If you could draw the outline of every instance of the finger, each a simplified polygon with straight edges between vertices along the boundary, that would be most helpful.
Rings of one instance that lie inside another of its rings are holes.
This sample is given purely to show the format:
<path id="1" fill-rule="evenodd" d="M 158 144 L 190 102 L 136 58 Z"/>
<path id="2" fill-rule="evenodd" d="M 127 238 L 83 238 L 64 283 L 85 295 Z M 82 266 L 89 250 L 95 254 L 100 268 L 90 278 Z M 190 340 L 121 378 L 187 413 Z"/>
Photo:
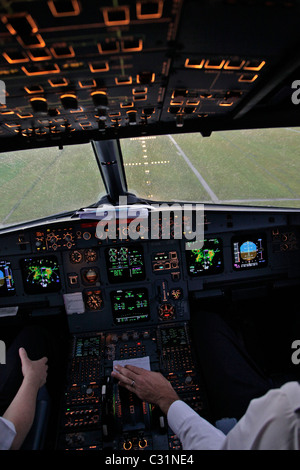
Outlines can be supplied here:
<path id="1" fill-rule="evenodd" d="M 114 368 L 118 373 L 125 377 L 131 376 L 132 374 L 132 373 L 128 368 L 127 370 L 127 366 L 123 367 L 123 366 L 117 364 Z"/>
<path id="2" fill-rule="evenodd" d="M 19 349 L 19 355 L 22 362 L 28 360 L 28 356 L 26 350 L 22 347 L 20 348 Z"/>
<path id="3" fill-rule="evenodd" d="M 111 375 L 119 381 L 119 385 L 126 386 L 126 389 L 128 385 L 128 387 L 132 387 L 135 385 L 135 381 L 134 378 L 127 376 L 121 374 L 115 371 L 112 371 Z"/>
<path id="4" fill-rule="evenodd" d="M 146 372 L 147 371 L 146 369 L 131 365 L 127 364 L 126 364 L 125 368 L 137 375 L 140 375 Z"/>
<path id="5" fill-rule="evenodd" d="M 114 370 L 111 372 L 112 377 L 113 377 L 118 380 L 121 381 L 123 377 L 120 373 Z"/>

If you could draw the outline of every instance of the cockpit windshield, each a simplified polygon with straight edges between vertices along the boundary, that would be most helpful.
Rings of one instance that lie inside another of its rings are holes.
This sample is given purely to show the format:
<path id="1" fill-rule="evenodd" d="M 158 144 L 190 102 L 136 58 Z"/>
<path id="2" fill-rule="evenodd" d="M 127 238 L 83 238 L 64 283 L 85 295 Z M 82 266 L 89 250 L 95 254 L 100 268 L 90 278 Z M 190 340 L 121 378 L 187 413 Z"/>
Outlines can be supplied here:
<path id="1" fill-rule="evenodd" d="M 300 208 L 300 128 L 276 128 L 272 129 L 261 129 L 214 132 L 210 137 L 202 137 L 200 133 L 153 136 L 122 140 L 121 144 L 129 191 L 143 198 L 158 200 L 195 202 L 219 204 Z"/>
<path id="2" fill-rule="evenodd" d="M 128 192 L 140 198 L 152 201 L 172 202 L 176 201 L 214 204 L 300 208 L 300 128 L 275 128 L 271 129 L 237 130 L 213 132 L 210 137 L 204 137 L 199 133 L 137 137 L 120 140 L 124 169 Z M 105 187 L 93 148 L 89 142 L 85 144 L 65 146 L 62 150 L 57 147 L 15 151 L 0 154 L 1 171 L 0 176 L 0 228 L 6 227 L 68 211 L 74 211 L 97 203 L 105 193 Z"/>
<path id="3" fill-rule="evenodd" d="M 0 228 L 36 219 L 47 217 L 60 212 L 72 211 L 97 202 L 104 191 L 104 186 L 91 144 L 65 146 L 62 150 L 56 147 L 26 150 L 4 153 L 0 153 Z"/>

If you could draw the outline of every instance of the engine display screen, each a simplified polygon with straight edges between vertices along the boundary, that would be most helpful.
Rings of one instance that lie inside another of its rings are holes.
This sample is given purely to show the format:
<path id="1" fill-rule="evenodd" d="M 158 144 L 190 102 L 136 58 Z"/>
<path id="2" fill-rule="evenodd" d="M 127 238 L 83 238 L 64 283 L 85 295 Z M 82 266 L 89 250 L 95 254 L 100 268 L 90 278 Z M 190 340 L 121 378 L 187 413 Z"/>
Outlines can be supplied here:
<path id="1" fill-rule="evenodd" d="M 57 258 L 54 256 L 50 256 L 46 257 L 29 258 L 21 260 L 21 264 L 24 286 L 25 291 L 29 294 L 35 294 L 53 292 L 59 291 L 61 287 L 61 283 Z"/>
<path id="2" fill-rule="evenodd" d="M 259 235 L 249 236 L 245 235 L 245 236 L 234 237 L 232 240 L 233 258 L 233 268 L 237 270 L 259 268 L 265 267 L 267 264 L 267 254 L 265 237 Z"/>
<path id="3" fill-rule="evenodd" d="M 15 293 L 14 281 L 11 268 L 11 263 L 7 261 L 0 260 L 0 295 L 1 297 L 8 296 L 16 294 Z"/>
<path id="4" fill-rule="evenodd" d="M 119 246 L 106 249 L 106 260 L 108 272 L 108 278 L 111 283 L 130 282 L 139 281 L 145 279 L 145 271 L 144 264 L 142 247 L 134 246 Z"/>
<path id="5" fill-rule="evenodd" d="M 217 238 L 209 238 L 204 240 L 203 247 L 200 249 L 194 249 L 186 250 L 186 255 L 188 271 L 191 276 L 197 276 L 213 274 L 221 273 L 223 270 L 223 256 L 222 241 Z"/>
<path id="6" fill-rule="evenodd" d="M 113 313 L 113 319 L 115 324 L 121 324 L 123 323 L 138 322 L 149 320 L 150 312 L 147 288 L 141 288 L 142 289 L 120 290 L 111 292 L 111 301 Z"/>

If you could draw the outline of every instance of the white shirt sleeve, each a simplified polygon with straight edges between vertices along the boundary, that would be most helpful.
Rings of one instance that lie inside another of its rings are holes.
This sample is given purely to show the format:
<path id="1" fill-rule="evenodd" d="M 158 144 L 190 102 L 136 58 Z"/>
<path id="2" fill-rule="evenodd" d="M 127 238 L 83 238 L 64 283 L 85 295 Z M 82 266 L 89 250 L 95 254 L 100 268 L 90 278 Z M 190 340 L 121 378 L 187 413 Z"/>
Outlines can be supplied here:
<path id="1" fill-rule="evenodd" d="M 298 382 L 290 382 L 285 384 L 280 388 L 271 390 L 261 397 L 251 401 L 245 414 L 228 434 L 224 434 L 200 416 L 181 400 L 176 401 L 170 406 L 167 416 L 169 426 L 180 440 L 184 450 L 300 450 L 300 386 Z"/>
<path id="2" fill-rule="evenodd" d="M 0 417 L 0 450 L 9 450 L 16 435 L 16 432 L 14 424 L 6 419 L 2 417 Z"/>
<path id="3" fill-rule="evenodd" d="M 222 449 L 227 450 L 300 450 L 300 386 L 298 382 L 290 382 L 285 384 L 280 388 L 271 390 L 262 397 L 251 401 L 245 414 L 226 437 Z"/>
<path id="4" fill-rule="evenodd" d="M 167 417 L 169 425 L 173 432 L 177 435 L 180 440 L 184 450 L 219 450 L 223 444 L 226 437 L 225 434 L 216 428 L 190 408 L 189 406 L 182 401 L 178 400 L 173 402 L 168 411 Z"/>

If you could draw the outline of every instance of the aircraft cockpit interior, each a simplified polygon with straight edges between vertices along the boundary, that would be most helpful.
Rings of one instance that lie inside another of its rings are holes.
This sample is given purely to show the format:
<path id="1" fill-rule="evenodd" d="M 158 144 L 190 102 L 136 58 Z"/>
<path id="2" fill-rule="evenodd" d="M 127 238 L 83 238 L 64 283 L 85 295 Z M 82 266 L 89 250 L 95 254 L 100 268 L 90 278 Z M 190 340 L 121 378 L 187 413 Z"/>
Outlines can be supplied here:
<path id="1" fill-rule="evenodd" d="M 231 369 L 230 383 L 242 382 L 242 375 L 218 335 L 218 327 L 207 330 L 216 317 L 241 339 L 251 362 L 267 376 L 300 379 L 300 341 L 299 300 L 300 274 L 300 81 L 299 0 L 26 0 L 4 0 L 0 4 L 0 338 L 1 367 L 5 367 L 5 354 L 16 333 L 29 326 L 43 327 L 52 339 L 55 360 L 49 366 L 49 385 L 46 398 L 41 400 L 39 423 L 23 446 L 40 450 L 182 451 L 182 444 L 159 409 L 125 390 L 110 376 L 116 364 L 130 364 L 160 373 L 169 381 L 181 399 L 212 425 L 226 418 L 237 420 L 242 416 L 228 412 L 225 396 L 225 371 Z M 251 391 L 245 385 L 243 407 Z"/>

